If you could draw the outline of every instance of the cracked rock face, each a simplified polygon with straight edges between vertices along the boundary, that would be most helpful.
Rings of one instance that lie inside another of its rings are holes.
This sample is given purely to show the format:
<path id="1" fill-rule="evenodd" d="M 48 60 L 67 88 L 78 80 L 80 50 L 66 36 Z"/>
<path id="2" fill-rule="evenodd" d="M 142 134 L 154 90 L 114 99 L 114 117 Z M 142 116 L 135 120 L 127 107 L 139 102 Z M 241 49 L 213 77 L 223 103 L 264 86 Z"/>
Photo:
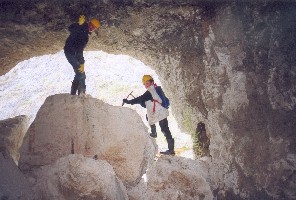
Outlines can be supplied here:
<path id="1" fill-rule="evenodd" d="M 292 57 L 296 55 L 296 51 L 291 48 L 291 44 L 295 44 L 295 38 L 289 37 L 287 30 L 295 26 L 295 18 L 290 18 L 294 8 L 278 7 L 270 5 L 263 8 L 251 10 L 252 7 L 230 7 L 217 11 L 215 21 L 209 28 L 209 35 L 205 37 L 206 53 L 205 65 L 207 73 L 205 84 L 207 85 L 204 100 L 208 108 L 208 127 L 212 135 L 210 150 L 215 164 L 211 170 L 214 184 L 223 181 L 225 185 L 216 187 L 228 187 L 232 189 L 234 194 L 247 198 L 254 198 L 258 197 L 265 198 L 294 198 L 296 194 L 292 189 L 295 185 L 295 145 L 295 132 L 296 128 L 295 119 L 295 63 Z M 228 199 L 229 192 L 222 193 Z M 217 176 L 217 171 L 225 171 Z M 268 14 L 275 11 L 276 15 Z M 291 40 L 289 45 L 287 40 Z"/>
<path id="2" fill-rule="evenodd" d="M 148 1 L 116 1 L 108 0 L 99 2 L 90 0 L 86 1 L 41 1 L 35 2 L 28 0 L 21 3 L 14 1 L 1 1 L 1 24 L 0 30 L 1 36 L 0 60 L 3 64 L 2 75 L 17 62 L 30 57 L 55 52 L 62 49 L 67 35 L 66 27 L 82 13 L 87 13 L 90 17 L 97 16 L 102 22 L 102 27 L 97 33 L 92 35 L 87 50 L 99 49 L 111 53 L 127 54 L 141 60 L 156 70 L 167 95 L 171 100 L 173 111 L 180 125 L 189 133 L 193 133 L 198 122 L 203 121 L 211 138 L 210 150 L 212 157 L 212 163 L 210 167 L 211 185 L 217 197 L 226 199 L 235 198 L 295 198 L 296 141 L 295 136 L 296 124 L 296 81 L 296 50 L 295 45 L 296 7 L 294 3 L 267 1 L 263 4 L 245 3 L 213 3 L 213 1 Z"/>

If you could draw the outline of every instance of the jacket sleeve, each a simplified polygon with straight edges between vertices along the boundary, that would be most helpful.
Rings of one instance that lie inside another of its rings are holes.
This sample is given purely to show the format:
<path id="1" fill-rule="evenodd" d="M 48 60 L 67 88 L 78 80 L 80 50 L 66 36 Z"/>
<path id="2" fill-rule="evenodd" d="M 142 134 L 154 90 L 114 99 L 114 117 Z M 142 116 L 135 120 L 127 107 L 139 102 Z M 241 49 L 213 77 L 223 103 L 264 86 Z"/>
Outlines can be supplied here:
<path id="1" fill-rule="evenodd" d="M 75 25 L 77 24 L 74 23 L 72 24 L 68 27 L 68 30 L 70 33 L 75 32 L 75 28 L 76 30 Z"/>
<path id="2" fill-rule="evenodd" d="M 145 102 L 149 100 L 153 101 L 153 98 L 150 92 L 148 91 L 147 90 L 144 94 L 131 100 L 129 100 L 129 103 L 133 105 L 134 104 L 141 104 L 141 106 L 145 107 Z"/>
<path id="3" fill-rule="evenodd" d="M 83 55 L 83 48 L 79 48 L 78 50 L 77 48 L 76 55 L 78 60 L 80 64 L 84 64 L 85 62 Z"/>

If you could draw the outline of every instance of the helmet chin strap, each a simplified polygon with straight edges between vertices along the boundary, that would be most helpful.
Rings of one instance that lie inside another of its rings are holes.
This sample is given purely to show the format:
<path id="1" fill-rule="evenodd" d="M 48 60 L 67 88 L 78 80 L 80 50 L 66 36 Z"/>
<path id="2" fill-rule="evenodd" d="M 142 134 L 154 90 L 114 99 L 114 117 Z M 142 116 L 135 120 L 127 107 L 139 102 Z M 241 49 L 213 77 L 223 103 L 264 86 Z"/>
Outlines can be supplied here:
<path id="1" fill-rule="evenodd" d="M 96 29 L 96 28 L 90 21 L 88 24 L 89 29 L 88 27 L 88 31 L 91 33 L 95 31 Z"/>

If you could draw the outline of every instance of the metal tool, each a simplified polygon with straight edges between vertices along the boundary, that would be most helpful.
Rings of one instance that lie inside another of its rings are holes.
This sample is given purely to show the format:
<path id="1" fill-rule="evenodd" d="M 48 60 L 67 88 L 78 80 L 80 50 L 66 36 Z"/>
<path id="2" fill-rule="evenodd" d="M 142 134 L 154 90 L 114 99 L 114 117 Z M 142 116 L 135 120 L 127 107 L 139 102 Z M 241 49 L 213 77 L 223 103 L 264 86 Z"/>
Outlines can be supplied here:
<path id="1" fill-rule="evenodd" d="M 135 98 L 132 94 L 133 92 L 132 90 L 131 94 L 130 92 L 126 98 L 127 100 L 129 96 L 133 96 L 131 97 Z M 123 101 L 122 106 L 125 104 Z"/>

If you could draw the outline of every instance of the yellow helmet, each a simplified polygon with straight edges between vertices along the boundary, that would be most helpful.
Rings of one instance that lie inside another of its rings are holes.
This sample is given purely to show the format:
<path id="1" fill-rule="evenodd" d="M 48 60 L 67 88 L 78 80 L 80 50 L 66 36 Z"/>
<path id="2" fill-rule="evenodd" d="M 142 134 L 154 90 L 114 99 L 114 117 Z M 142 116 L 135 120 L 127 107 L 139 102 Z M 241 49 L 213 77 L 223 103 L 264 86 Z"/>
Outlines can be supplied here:
<path id="1" fill-rule="evenodd" d="M 100 26 L 100 23 L 98 19 L 94 18 L 93 17 L 90 21 L 90 23 L 91 23 L 97 28 L 101 27 Z"/>
<path id="2" fill-rule="evenodd" d="M 148 75 L 144 75 L 142 79 L 143 84 L 145 84 L 147 81 L 152 80 L 153 80 L 152 76 Z"/>

